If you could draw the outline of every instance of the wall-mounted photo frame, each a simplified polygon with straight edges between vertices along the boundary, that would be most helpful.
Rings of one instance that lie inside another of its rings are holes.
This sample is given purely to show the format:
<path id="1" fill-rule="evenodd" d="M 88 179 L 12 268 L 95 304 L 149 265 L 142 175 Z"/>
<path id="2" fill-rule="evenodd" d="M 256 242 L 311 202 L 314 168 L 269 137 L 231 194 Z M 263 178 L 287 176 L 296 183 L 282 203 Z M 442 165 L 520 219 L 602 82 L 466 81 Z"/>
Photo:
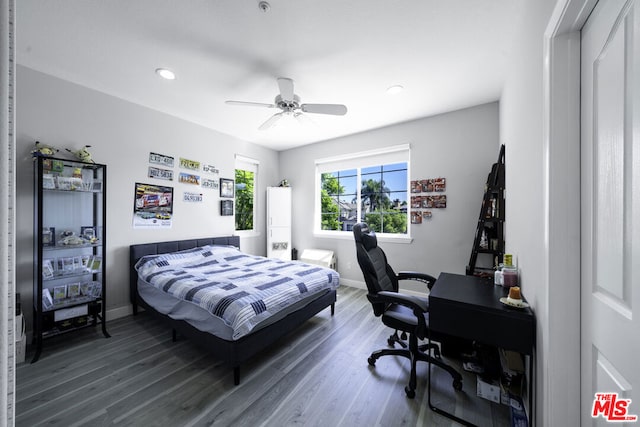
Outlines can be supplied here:
<path id="1" fill-rule="evenodd" d="M 220 201 L 221 211 L 221 216 L 233 216 L 233 201 L 231 200 L 222 200 Z"/>
<path id="2" fill-rule="evenodd" d="M 233 198 L 234 196 L 234 180 L 230 179 L 222 178 L 220 178 L 220 197 L 229 198 Z"/>

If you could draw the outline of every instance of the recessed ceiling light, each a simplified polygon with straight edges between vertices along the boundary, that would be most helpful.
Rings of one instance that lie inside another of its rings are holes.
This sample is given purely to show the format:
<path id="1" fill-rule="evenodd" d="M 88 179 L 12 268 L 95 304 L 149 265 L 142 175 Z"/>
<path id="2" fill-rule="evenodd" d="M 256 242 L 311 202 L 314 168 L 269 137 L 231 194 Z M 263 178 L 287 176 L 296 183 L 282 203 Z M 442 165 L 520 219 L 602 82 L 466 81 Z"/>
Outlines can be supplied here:
<path id="1" fill-rule="evenodd" d="M 403 86 L 399 85 L 395 85 L 390 87 L 386 90 L 387 94 L 394 95 L 399 93 L 404 89 Z"/>
<path id="2" fill-rule="evenodd" d="M 176 77 L 174 73 L 170 70 L 162 68 L 159 68 L 155 70 L 158 75 L 165 79 L 170 80 L 174 80 Z"/>

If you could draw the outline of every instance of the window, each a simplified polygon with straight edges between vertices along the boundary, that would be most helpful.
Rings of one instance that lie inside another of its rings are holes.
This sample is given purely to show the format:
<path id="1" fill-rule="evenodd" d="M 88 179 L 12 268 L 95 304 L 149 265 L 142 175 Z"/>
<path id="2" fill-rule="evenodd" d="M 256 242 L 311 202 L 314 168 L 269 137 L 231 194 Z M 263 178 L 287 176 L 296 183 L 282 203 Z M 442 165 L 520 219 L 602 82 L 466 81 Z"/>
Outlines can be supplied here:
<path id="1" fill-rule="evenodd" d="M 409 229 L 408 201 L 409 153 L 409 145 L 402 145 L 381 150 L 316 161 L 317 181 L 317 231 L 321 234 L 335 234 L 335 232 L 350 232 L 355 223 L 365 221 L 375 232 L 391 235 L 408 235 Z"/>
<path id="2" fill-rule="evenodd" d="M 256 206 L 256 194 L 255 189 L 257 185 L 258 165 L 258 161 L 236 155 L 235 168 L 235 231 L 255 231 L 255 225 L 254 221 Z"/>

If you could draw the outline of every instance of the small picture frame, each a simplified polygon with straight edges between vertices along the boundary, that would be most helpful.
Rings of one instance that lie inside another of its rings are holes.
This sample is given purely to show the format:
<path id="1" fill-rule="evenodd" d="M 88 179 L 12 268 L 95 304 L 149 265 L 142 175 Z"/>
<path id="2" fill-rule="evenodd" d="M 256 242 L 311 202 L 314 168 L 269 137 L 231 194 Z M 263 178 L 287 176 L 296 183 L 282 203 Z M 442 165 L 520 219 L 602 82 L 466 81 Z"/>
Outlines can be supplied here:
<path id="1" fill-rule="evenodd" d="M 92 296 L 95 298 L 101 298 L 102 294 L 102 284 L 98 282 L 93 282 L 92 292 Z"/>
<path id="2" fill-rule="evenodd" d="M 42 293 L 42 302 L 43 310 L 49 310 L 53 308 L 53 299 L 50 292 L 48 288 L 43 288 Z"/>
<path id="3" fill-rule="evenodd" d="M 54 264 L 54 260 L 52 259 L 43 259 L 42 269 L 42 273 L 43 279 L 50 279 L 54 277 L 54 271 L 55 273 Z"/>
<path id="4" fill-rule="evenodd" d="M 221 216 L 233 216 L 233 201 L 231 200 L 222 200 L 220 201 L 221 209 Z"/>
<path id="5" fill-rule="evenodd" d="M 65 299 L 67 295 L 67 286 L 66 284 L 64 285 L 53 286 L 53 301 L 59 301 Z"/>
<path id="6" fill-rule="evenodd" d="M 55 189 L 56 187 L 55 179 L 54 175 L 50 174 L 43 174 L 42 179 L 42 188 L 45 189 Z"/>
<path id="7" fill-rule="evenodd" d="M 68 274 L 72 273 L 75 269 L 75 264 L 74 257 L 66 257 L 62 258 L 62 269 L 64 273 L 64 274 Z"/>
<path id="8" fill-rule="evenodd" d="M 229 198 L 233 198 L 234 196 L 234 180 L 230 179 L 222 178 L 220 178 L 220 197 Z"/>
<path id="9" fill-rule="evenodd" d="M 70 298 L 75 298 L 79 296 L 80 296 L 80 284 L 79 282 L 77 283 L 71 283 L 67 285 L 67 297 Z"/>
<path id="10" fill-rule="evenodd" d="M 86 282 L 85 282 L 81 284 L 80 285 L 80 294 L 83 296 L 92 296 L 92 286 L 90 289 L 90 283 Z"/>
<path id="11" fill-rule="evenodd" d="M 92 256 L 90 255 L 88 255 L 84 254 L 86 255 L 81 255 L 81 264 L 83 269 L 87 269 L 88 267 L 89 260 L 90 260 Z"/>
<path id="12" fill-rule="evenodd" d="M 51 165 L 51 171 L 60 173 L 64 171 L 64 164 L 62 160 L 52 160 Z"/>
<path id="13" fill-rule="evenodd" d="M 421 211 L 413 211 L 411 214 L 411 223 L 414 224 L 421 224 L 423 216 Z"/>
<path id="14" fill-rule="evenodd" d="M 94 256 L 89 259 L 87 266 L 87 270 L 91 272 L 100 272 L 102 267 L 102 258 L 98 256 Z"/>
<path id="15" fill-rule="evenodd" d="M 92 185 L 92 191 L 97 192 L 102 192 L 103 190 L 103 182 L 100 180 L 93 180 Z"/>
<path id="16" fill-rule="evenodd" d="M 95 227 L 91 226 L 81 226 L 80 235 L 83 239 L 91 241 L 91 240 L 95 239 L 96 236 Z"/>
<path id="17" fill-rule="evenodd" d="M 42 245 L 48 247 L 55 246 L 56 238 L 55 231 L 55 227 L 50 227 L 46 228 L 45 226 L 42 231 Z"/>

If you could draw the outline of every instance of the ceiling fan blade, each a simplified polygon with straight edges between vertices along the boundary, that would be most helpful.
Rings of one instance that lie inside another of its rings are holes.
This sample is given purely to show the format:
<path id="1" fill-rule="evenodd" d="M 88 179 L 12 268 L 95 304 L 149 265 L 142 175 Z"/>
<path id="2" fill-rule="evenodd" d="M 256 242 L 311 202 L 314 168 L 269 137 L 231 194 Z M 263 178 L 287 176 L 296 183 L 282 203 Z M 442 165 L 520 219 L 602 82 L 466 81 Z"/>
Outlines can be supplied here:
<path id="1" fill-rule="evenodd" d="M 229 105 L 251 106 L 262 107 L 273 108 L 277 107 L 273 104 L 264 103 L 250 102 L 229 100 L 228 100 L 224 102 Z"/>
<path id="2" fill-rule="evenodd" d="M 294 101 L 294 95 L 293 80 L 288 78 L 281 77 L 277 79 L 281 98 L 285 101 Z"/>
<path id="3" fill-rule="evenodd" d="M 266 121 L 257 129 L 261 130 L 267 130 L 274 126 L 276 122 L 280 120 L 283 117 L 284 113 L 280 112 L 282 113 L 277 113 L 272 116 Z"/>
<path id="4" fill-rule="evenodd" d="M 302 104 L 300 107 L 303 112 L 322 114 L 341 115 L 345 115 L 347 112 L 347 107 L 343 105 L 339 104 Z"/>

